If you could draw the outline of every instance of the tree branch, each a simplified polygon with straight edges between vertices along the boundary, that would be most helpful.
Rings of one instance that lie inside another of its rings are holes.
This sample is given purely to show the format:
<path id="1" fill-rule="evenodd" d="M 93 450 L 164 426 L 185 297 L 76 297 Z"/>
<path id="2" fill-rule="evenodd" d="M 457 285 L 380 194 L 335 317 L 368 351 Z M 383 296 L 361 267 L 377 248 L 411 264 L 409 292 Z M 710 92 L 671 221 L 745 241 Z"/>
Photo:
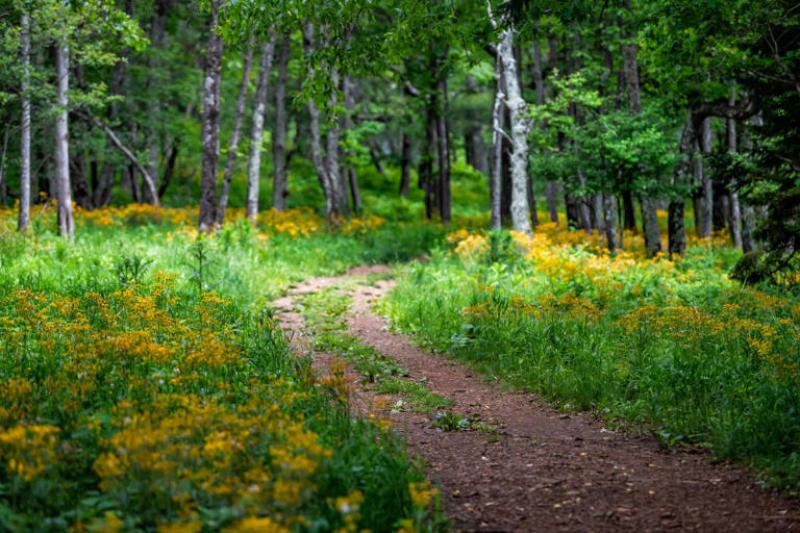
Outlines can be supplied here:
<path id="1" fill-rule="evenodd" d="M 76 112 L 96 127 L 102 130 L 108 136 L 112 143 L 136 168 L 143 176 L 147 187 L 156 206 L 160 205 L 158 192 L 156 188 L 154 180 L 147 170 L 133 153 L 132 151 L 125 146 L 111 128 L 103 122 L 86 108 L 82 108 Z"/>

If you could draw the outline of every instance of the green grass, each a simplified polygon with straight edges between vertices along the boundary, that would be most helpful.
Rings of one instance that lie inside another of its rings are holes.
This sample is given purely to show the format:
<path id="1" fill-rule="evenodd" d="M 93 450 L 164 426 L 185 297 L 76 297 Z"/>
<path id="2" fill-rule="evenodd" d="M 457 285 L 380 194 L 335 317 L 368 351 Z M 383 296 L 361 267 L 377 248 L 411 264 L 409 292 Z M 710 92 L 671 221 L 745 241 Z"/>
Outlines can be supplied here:
<path id="1" fill-rule="evenodd" d="M 800 487 L 800 299 L 786 291 L 744 289 L 728 279 L 726 273 L 738 255 L 730 249 L 691 248 L 683 261 L 677 263 L 598 259 L 585 248 L 551 243 L 535 249 L 527 260 L 510 251 L 501 263 L 489 264 L 485 257 L 460 258 L 437 253 L 431 262 L 400 268 L 399 285 L 381 306 L 396 328 L 415 336 L 422 345 L 455 355 L 490 379 L 538 392 L 567 409 L 593 409 L 611 424 L 637 431 L 652 431 L 665 446 L 696 445 L 708 447 L 718 457 L 744 461 L 758 467 L 771 482 L 793 491 Z"/>

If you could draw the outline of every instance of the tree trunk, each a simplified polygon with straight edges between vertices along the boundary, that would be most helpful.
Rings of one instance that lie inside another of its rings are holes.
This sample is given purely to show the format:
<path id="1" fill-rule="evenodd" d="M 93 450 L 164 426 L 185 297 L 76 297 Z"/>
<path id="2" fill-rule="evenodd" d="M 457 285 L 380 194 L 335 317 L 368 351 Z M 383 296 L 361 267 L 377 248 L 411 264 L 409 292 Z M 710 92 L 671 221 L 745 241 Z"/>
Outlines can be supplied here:
<path id="1" fill-rule="evenodd" d="M 506 103 L 510 113 L 510 120 L 512 144 L 511 165 L 512 188 L 511 193 L 511 215 L 513 228 L 521 233 L 531 234 L 530 211 L 527 194 L 528 180 L 528 144 L 527 139 L 530 129 L 530 122 L 527 103 L 523 100 L 517 72 L 518 65 L 514 53 L 514 27 L 509 27 L 502 32 L 498 52 L 502 61 L 507 94 Z"/>
<path id="2" fill-rule="evenodd" d="M 632 191 L 626 190 L 622 192 L 623 216 L 623 225 L 625 230 L 636 231 L 636 225 L 635 206 Z"/>
<path id="3" fill-rule="evenodd" d="M 602 193 L 602 206 L 605 232 L 608 250 L 613 253 L 619 246 L 617 238 L 617 214 L 618 210 L 616 198 L 612 192 Z"/>
<path id="4" fill-rule="evenodd" d="M 309 99 L 307 106 L 309 120 L 311 158 L 325 197 L 326 207 L 326 215 L 329 222 L 333 222 L 339 214 L 335 186 L 329 176 L 323 151 L 320 127 L 320 112 L 313 99 Z M 304 26 L 303 37 L 303 43 L 306 55 L 310 58 L 314 49 L 314 32 L 312 24 L 308 23 Z M 309 69 L 308 75 L 313 76 L 313 70 Z"/>
<path id="5" fill-rule="evenodd" d="M 73 191 L 72 192 L 74 201 L 81 209 L 88 210 L 92 209 L 92 199 L 88 181 L 85 170 L 85 159 L 82 146 L 73 144 L 73 149 L 70 158 L 70 172 Z M 80 132 L 74 137 L 81 138 Z"/>
<path id="6" fill-rule="evenodd" d="M 574 196 L 571 193 L 565 192 L 564 198 L 565 204 L 567 223 L 567 227 L 572 230 L 580 229 L 582 224 L 581 222 L 580 207 Z"/>
<path id="7" fill-rule="evenodd" d="M 545 104 L 546 90 L 544 79 L 544 71 L 541 44 L 535 38 L 533 48 L 532 75 L 536 97 L 536 104 L 540 106 Z M 557 206 L 558 183 L 549 179 L 545 184 L 545 193 L 548 209 L 550 221 L 558 223 L 558 204 Z M 541 127 L 546 128 L 546 124 L 543 123 Z M 533 211 L 536 211 L 534 206 Z"/>
<path id="8" fill-rule="evenodd" d="M 435 183 L 433 171 L 433 162 L 435 158 L 434 149 L 437 144 L 437 127 L 435 107 L 432 95 L 428 95 L 426 106 L 426 142 L 423 154 L 420 161 L 419 174 L 419 183 L 425 194 L 424 200 L 425 204 L 426 219 L 432 221 L 435 201 Z"/>
<path id="9" fill-rule="evenodd" d="M 558 212 L 558 196 L 560 187 L 559 182 L 548 180 L 545 185 L 545 191 L 550 221 L 555 223 L 559 223 Z"/>
<path id="10" fill-rule="evenodd" d="M 30 23 L 28 14 L 24 13 L 21 17 L 21 60 L 23 69 L 22 73 L 21 96 L 22 109 L 21 124 L 21 145 L 20 162 L 21 166 L 20 183 L 20 198 L 18 222 L 18 228 L 20 232 L 26 232 L 29 226 L 31 198 L 31 116 L 30 83 Z"/>
<path id="11" fill-rule="evenodd" d="M 671 259 L 675 255 L 682 256 L 685 252 L 687 241 L 685 229 L 685 201 L 684 197 L 673 196 L 670 201 L 668 209 L 668 251 Z M 693 140 L 694 135 L 691 115 L 689 115 L 682 131 L 679 146 L 679 160 L 676 166 L 673 181 L 673 185 L 681 188 L 690 183 L 692 176 L 692 153 L 694 145 Z"/>
<path id="12" fill-rule="evenodd" d="M 685 252 L 687 244 L 685 226 L 685 200 L 682 198 L 677 198 L 670 201 L 668 208 L 668 233 L 669 237 L 668 244 L 668 250 L 671 258 L 675 255 L 682 256 Z"/>
<path id="13" fill-rule="evenodd" d="M 344 214 L 349 213 L 349 205 L 346 192 L 346 188 L 340 164 L 339 151 L 340 130 L 339 125 L 336 121 L 330 121 L 326 136 L 326 151 L 325 164 L 328 178 L 333 189 L 338 212 Z M 335 109 L 338 105 L 339 74 L 336 68 L 331 68 L 331 78 L 332 86 L 329 98 L 329 109 Z"/>
<path id="14" fill-rule="evenodd" d="M 503 166 L 503 146 L 504 140 L 502 132 L 504 115 L 503 111 L 504 91 L 502 62 L 498 54 L 496 58 L 495 72 L 496 76 L 496 91 L 492 114 L 493 149 L 492 164 L 490 179 L 491 211 L 491 228 L 499 231 L 502 227 L 501 204 L 501 178 Z"/>
<path id="15" fill-rule="evenodd" d="M 730 232 L 733 243 L 735 247 L 743 247 L 742 232 L 742 218 L 741 209 L 738 192 L 738 185 L 736 182 L 729 184 L 730 212 Z M 728 149 L 731 154 L 736 154 L 738 149 L 737 142 L 737 123 L 735 119 L 731 118 L 727 122 L 727 129 Z M 736 105 L 736 87 L 734 83 L 732 88 L 729 103 L 732 107 Z"/>
<path id="16" fill-rule="evenodd" d="M 56 98 L 58 109 L 55 126 L 55 153 L 57 184 L 58 220 L 60 235 L 71 240 L 74 239 L 74 226 L 71 191 L 69 161 L 68 113 L 69 67 L 69 49 L 64 36 L 56 47 L 56 74 L 57 78 L 56 93 Z M 69 10 L 69 0 L 64 1 L 65 10 Z"/>
<path id="17" fill-rule="evenodd" d="M 234 124 L 229 143 L 226 164 L 224 171 L 222 187 L 216 219 L 217 226 L 221 226 L 224 220 L 224 216 L 228 201 L 229 195 L 229 191 L 234 169 L 243 118 L 245 113 L 246 99 L 249 83 L 252 61 L 254 44 L 251 36 L 245 55 L 241 81 L 238 93 L 234 120 Z"/>
<path id="18" fill-rule="evenodd" d="M 250 152 L 248 162 L 248 172 L 246 210 L 246 215 L 250 220 L 255 221 L 259 211 L 260 180 L 261 158 L 265 114 L 268 95 L 269 76 L 274 53 L 275 37 L 271 33 L 267 42 L 263 45 L 260 66 L 259 78 L 255 100 L 252 121 Z"/>
<path id="19" fill-rule="evenodd" d="M 288 163 L 286 153 L 286 143 L 288 118 L 286 102 L 286 86 L 288 74 L 288 67 L 291 51 L 291 39 L 289 34 L 284 34 L 278 57 L 278 75 L 275 90 L 275 121 L 272 141 L 274 181 L 273 186 L 273 208 L 278 211 L 284 211 L 288 206 Z"/>
<path id="20" fill-rule="evenodd" d="M 5 206 L 7 197 L 6 168 L 6 161 L 8 149 L 9 124 L 7 123 L 4 130 L 2 153 L 0 156 L 0 206 Z"/>
<path id="21" fill-rule="evenodd" d="M 712 229 L 713 207 L 713 183 L 705 167 L 703 159 L 712 153 L 712 133 L 710 119 L 711 118 L 707 117 L 701 120 L 699 135 L 699 144 L 704 158 L 698 158 L 700 173 L 699 179 L 700 189 L 700 195 L 698 199 L 698 215 L 699 219 L 696 223 L 698 236 L 702 238 L 710 238 Z"/>
<path id="22" fill-rule="evenodd" d="M 148 118 L 147 139 L 149 155 L 148 174 L 155 180 L 159 173 L 159 148 L 158 122 L 161 116 L 161 109 L 160 100 L 156 94 L 151 94 L 147 100 L 148 112 Z M 168 2 L 164 0 L 154 1 L 154 15 L 151 30 L 150 41 L 153 49 L 163 49 L 165 45 L 165 28 Z M 151 54 L 148 63 L 148 87 L 154 91 L 157 80 L 154 74 L 160 67 L 157 54 Z M 148 203 L 157 203 L 158 198 L 153 198 L 155 183 L 152 189 L 146 183 L 143 192 L 143 202 Z"/>
<path id="23" fill-rule="evenodd" d="M 221 78 L 222 41 L 217 31 L 220 0 L 210 0 L 210 6 L 211 14 L 209 24 L 209 36 L 205 62 L 204 87 L 204 106 L 202 122 L 202 159 L 201 182 L 201 196 L 199 210 L 199 230 L 204 231 L 212 231 L 216 220 L 216 182 L 217 166 L 219 151 L 220 90 Z"/>
<path id="24" fill-rule="evenodd" d="M 344 103 L 346 112 L 342 118 L 342 126 L 344 130 L 351 131 L 353 127 L 353 120 L 352 116 L 355 105 L 355 84 L 349 76 L 344 76 L 343 83 Z M 350 159 L 352 154 L 348 153 L 346 156 L 347 160 L 345 166 L 345 170 L 351 198 L 353 211 L 357 213 L 361 211 L 361 196 L 356 168 Z M 406 165 L 405 172 L 409 171 Z"/>
<path id="25" fill-rule="evenodd" d="M 448 92 L 446 75 L 440 73 L 440 76 L 446 76 L 439 79 L 435 90 L 440 96 L 440 101 L 441 108 L 437 112 L 437 137 L 438 167 L 439 179 L 437 180 L 438 188 L 437 194 L 438 208 L 442 222 L 448 225 L 451 219 L 450 159 L 449 130 L 447 123 L 448 97 Z"/>
<path id="26" fill-rule="evenodd" d="M 630 111 L 633 115 L 640 115 L 642 111 L 637 54 L 638 45 L 631 43 L 626 43 L 622 48 L 625 76 L 627 85 Z M 640 199 L 640 203 L 642 218 L 642 223 L 646 249 L 648 257 L 654 257 L 661 249 L 660 232 L 656 210 L 656 201 L 645 192 Z"/>
<path id="27" fill-rule="evenodd" d="M 163 198 L 171 182 L 175 169 L 177 158 L 179 151 L 179 145 L 176 141 L 171 147 L 167 162 L 158 191 L 159 198 Z"/>
<path id="28" fill-rule="evenodd" d="M 401 162 L 401 179 L 399 192 L 402 197 L 407 198 L 409 194 L 410 184 L 410 171 L 412 152 L 412 147 L 410 135 L 404 131 L 402 135 Z"/>

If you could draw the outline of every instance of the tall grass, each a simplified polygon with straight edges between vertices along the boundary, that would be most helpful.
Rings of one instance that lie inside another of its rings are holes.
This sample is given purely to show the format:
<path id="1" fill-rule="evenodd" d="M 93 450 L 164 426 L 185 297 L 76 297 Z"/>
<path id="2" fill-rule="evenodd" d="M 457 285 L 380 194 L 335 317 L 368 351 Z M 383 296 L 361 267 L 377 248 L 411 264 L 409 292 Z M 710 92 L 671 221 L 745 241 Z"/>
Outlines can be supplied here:
<path id="1" fill-rule="evenodd" d="M 752 462 L 775 483 L 794 488 L 800 487 L 800 300 L 785 288 L 781 294 L 742 288 L 727 279 L 726 271 L 736 258 L 736 252 L 725 248 L 693 247 L 682 261 L 645 261 L 624 253 L 614 258 L 580 244 L 560 242 L 541 234 L 531 240 L 521 236 L 492 262 L 497 246 L 483 236 L 462 234 L 454 240 L 455 252 L 437 254 L 429 264 L 405 266 L 400 282 L 384 306 L 396 326 L 416 336 L 425 345 L 451 353 L 489 375 L 516 386 L 536 391 L 567 408 L 595 410 L 613 424 L 649 430 L 666 446 L 687 444 L 707 446 L 719 457 Z"/>

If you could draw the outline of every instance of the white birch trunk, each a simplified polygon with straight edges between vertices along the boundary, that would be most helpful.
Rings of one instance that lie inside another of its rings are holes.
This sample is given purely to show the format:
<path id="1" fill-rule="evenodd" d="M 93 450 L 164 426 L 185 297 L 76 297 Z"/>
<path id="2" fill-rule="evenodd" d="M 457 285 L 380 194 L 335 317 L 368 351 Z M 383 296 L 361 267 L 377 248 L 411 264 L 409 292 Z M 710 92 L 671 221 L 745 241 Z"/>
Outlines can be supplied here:
<path id="1" fill-rule="evenodd" d="M 512 149 L 510 161 L 512 182 L 511 199 L 511 217 L 514 230 L 528 234 L 532 233 L 530 219 L 530 209 L 527 196 L 528 166 L 528 157 L 529 149 L 527 140 L 531 125 L 528 107 L 522 96 L 517 70 L 518 66 L 513 50 L 514 28 L 510 27 L 502 31 L 498 50 L 503 66 L 507 94 L 506 103 L 510 112 Z"/>
<path id="2" fill-rule="evenodd" d="M 503 103 L 505 96 L 503 90 L 503 79 L 502 62 L 498 54 L 496 58 L 495 72 L 496 74 L 496 92 L 492 114 L 493 149 L 492 166 L 490 174 L 491 216 L 491 225 L 493 230 L 500 230 L 502 227 L 501 204 L 501 184 L 503 140 L 502 136 L 503 120 Z"/>
<path id="3" fill-rule="evenodd" d="M 69 48 L 64 35 L 56 48 L 56 102 L 58 109 L 55 126 L 55 153 L 59 230 L 61 235 L 71 240 L 74 239 L 74 226 L 71 191 L 69 163 L 68 114 L 69 94 Z M 63 4 L 69 9 L 68 0 Z"/>
<path id="4" fill-rule="evenodd" d="M 242 123 L 245 111 L 247 91 L 249 83 L 253 52 L 253 40 L 251 39 L 246 50 L 241 81 L 237 98 L 237 102 L 234 120 L 234 124 L 229 143 L 225 169 L 223 175 L 223 181 L 219 204 L 217 211 L 217 226 L 221 226 L 224 220 L 225 211 L 227 207 L 231 182 L 236 158 Z"/>
<path id="5" fill-rule="evenodd" d="M 268 96 L 269 76 L 274 55 L 275 37 L 274 33 L 270 33 L 268 41 L 263 47 L 261 60 L 259 77 L 252 122 L 250 154 L 248 162 L 248 174 L 246 212 L 247 217 L 254 221 L 257 216 L 259 209 L 259 202 L 261 155 L 264 127 L 264 120 Z"/>
<path id="6" fill-rule="evenodd" d="M 21 19 L 21 59 L 23 67 L 21 92 L 22 102 L 21 133 L 21 163 L 20 186 L 20 199 L 18 223 L 19 232 L 24 232 L 28 229 L 30 217 L 31 190 L 31 104 L 29 91 L 30 87 L 30 22 L 27 14 L 22 14 Z"/>

